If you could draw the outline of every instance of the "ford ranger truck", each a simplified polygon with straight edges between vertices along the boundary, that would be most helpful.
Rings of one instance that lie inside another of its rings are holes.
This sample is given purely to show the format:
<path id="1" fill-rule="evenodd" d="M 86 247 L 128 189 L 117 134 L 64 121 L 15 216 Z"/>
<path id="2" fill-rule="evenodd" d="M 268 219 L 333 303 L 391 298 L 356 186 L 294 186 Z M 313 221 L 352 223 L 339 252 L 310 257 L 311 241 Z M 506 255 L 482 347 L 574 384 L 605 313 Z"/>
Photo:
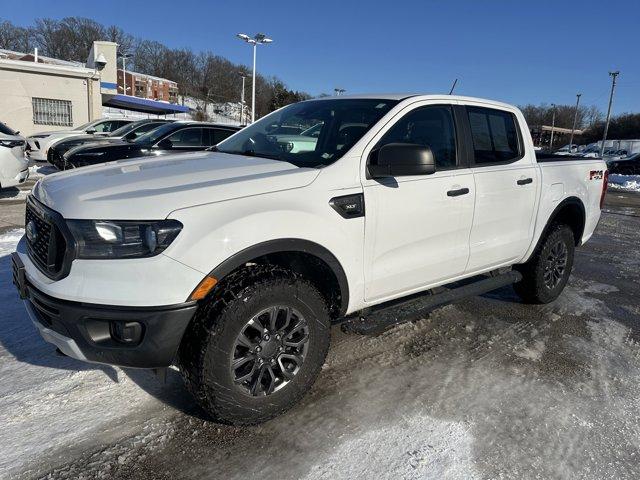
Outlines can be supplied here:
<path id="1" fill-rule="evenodd" d="M 69 356 L 85 361 L 160 370 L 177 365 L 196 400 L 216 421 L 238 424 L 261 423 L 289 409 L 309 390 L 320 371 L 329 347 L 331 324 L 351 317 L 372 315 L 407 296 L 461 283 L 466 292 L 480 290 L 475 283 L 507 278 L 524 302 L 547 303 L 559 297 L 569 278 L 576 249 L 591 237 L 598 223 L 607 183 L 606 165 L 602 160 L 547 156 L 537 159 L 524 117 L 518 109 L 507 104 L 466 97 L 431 95 L 368 95 L 310 100 L 280 108 L 207 151 L 118 161 L 54 174 L 38 181 L 27 201 L 25 234 L 13 255 L 13 275 L 30 317 L 44 339 Z M 286 127 L 319 129 L 312 149 L 290 149 L 291 134 L 281 143 L 275 133 Z"/>

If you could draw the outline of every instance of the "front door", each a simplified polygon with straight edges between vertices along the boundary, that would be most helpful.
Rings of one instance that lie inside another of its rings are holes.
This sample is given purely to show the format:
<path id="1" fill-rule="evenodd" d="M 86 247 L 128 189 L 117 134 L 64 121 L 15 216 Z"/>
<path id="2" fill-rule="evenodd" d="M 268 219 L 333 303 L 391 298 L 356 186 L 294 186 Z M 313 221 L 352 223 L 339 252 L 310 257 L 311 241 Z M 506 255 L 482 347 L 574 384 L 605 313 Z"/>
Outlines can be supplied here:
<path id="1" fill-rule="evenodd" d="M 366 210 L 365 221 L 365 269 L 366 289 L 365 298 L 367 302 L 381 301 L 424 289 L 463 274 L 469 257 L 469 235 L 472 223 L 475 191 L 472 171 L 461 162 L 452 105 L 429 105 L 416 108 L 406 113 L 382 135 L 371 151 L 373 156 L 381 146 L 391 143 L 408 143 L 429 146 L 433 151 L 436 163 L 436 172 L 430 175 L 410 176 L 380 179 L 367 179 L 363 181 Z"/>

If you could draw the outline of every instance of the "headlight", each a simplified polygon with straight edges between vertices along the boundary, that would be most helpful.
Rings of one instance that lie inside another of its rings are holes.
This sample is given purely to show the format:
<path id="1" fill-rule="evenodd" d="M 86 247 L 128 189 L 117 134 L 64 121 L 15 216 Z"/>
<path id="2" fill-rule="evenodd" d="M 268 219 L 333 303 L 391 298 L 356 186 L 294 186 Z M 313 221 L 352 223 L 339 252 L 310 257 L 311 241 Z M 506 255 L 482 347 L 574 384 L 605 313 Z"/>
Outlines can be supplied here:
<path id="1" fill-rule="evenodd" d="M 88 259 L 105 259 L 138 258 L 154 256 L 166 249 L 177 236 L 182 228 L 182 224 L 176 220 L 167 220 L 148 222 L 124 221 L 80 220 L 67 220 L 68 226 L 75 239 L 77 247 L 77 258 Z"/>

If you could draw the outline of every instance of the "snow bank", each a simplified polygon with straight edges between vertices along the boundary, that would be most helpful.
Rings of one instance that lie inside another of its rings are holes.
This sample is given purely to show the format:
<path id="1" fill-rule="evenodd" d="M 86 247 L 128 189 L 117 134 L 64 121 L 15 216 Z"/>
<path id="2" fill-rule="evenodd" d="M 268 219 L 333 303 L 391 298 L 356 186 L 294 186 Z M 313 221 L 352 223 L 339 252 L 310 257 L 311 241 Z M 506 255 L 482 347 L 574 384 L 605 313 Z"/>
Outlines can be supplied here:
<path id="1" fill-rule="evenodd" d="M 611 174 L 609 177 L 609 188 L 623 190 L 640 192 L 640 175 L 630 175 Z"/>
<path id="2" fill-rule="evenodd" d="M 62 450 L 83 450 L 95 444 L 116 439 L 140 428 L 140 423 L 151 417 L 162 420 L 164 404 L 154 398 L 159 396 L 162 385 L 149 373 L 125 371 L 112 367 L 88 364 L 55 354 L 55 348 L 43 341 L 29 319 L 12 283 L 10 253 L 14 251 L 25 230 L 17 229 L 0 235 L 0 380 L 0 445 L 2 449 L 0 456 L 0 478 L 7 478 L 26 473 L 40 462 Z"/>

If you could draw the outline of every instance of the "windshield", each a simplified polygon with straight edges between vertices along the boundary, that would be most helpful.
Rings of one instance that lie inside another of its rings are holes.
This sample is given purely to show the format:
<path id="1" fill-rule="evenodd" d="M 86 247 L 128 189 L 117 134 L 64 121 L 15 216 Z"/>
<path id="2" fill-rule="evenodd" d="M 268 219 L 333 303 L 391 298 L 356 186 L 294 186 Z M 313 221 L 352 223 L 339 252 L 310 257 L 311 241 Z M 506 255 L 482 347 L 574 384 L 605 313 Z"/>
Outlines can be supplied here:
<path id="1" fill-rule="evenodd" d="M 159 140 L 166 134 L 172 131 L 177 128 L 177 124 L 171 123 L 167 123 L 156 127 L 145 134 L 140 136 L 131 143 L 140 144 L 154 144 Z"/>
<path id="2" fill-rule="evenodd" d="M 155 121 L 157 122 L 138 121 L 140 122 L 134 122 L 127 124 L 108 134 L 109 137 L 124 137 L 133 131 L 135 133 L 131 136 L 133 137 L 128 140 L 132 141 L 138 138 L 156 128 L 161 125 L 163 125 L 168 122 Z"/>
<path id="3" fill-rule="evenodd" d="M 398 102 L 391 100 L 369 99 L 333 99 L 300 102 L 276 111 L 242 130 L 216 146 L 219 152 L 264 157 L 288 162 L 300 167 L 322 167 L 333 163 L 346 153 L 356 142 Z"/>
<path id="4" fill-rule="evenodd" d="M 15 132 L 5 124 L 1 122 L 0 123 L 0 133 L 2 133 L 8 135 L 16 135 L 16 132 Z"/>

